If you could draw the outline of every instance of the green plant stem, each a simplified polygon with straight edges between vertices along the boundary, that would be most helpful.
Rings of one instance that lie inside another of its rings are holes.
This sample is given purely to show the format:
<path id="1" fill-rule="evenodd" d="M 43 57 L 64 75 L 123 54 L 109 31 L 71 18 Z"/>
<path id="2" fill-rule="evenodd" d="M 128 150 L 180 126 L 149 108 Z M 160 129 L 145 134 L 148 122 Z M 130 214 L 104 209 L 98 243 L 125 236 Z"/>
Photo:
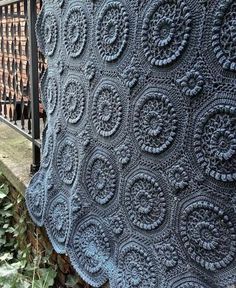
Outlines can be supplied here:
<path id="1" fill-rule="evenodd" d="M 37 265 L 36 264 L 38 263 L 35 263 L 37 261 L 34 261 L 34 267 L 33 273 L 32 286 L 30 287 L 34 288 L 35 278 L 36 271 L 36 267 Z M 37 230 L 36 237 L 36 255 L 38 255 L 38 232 Z"/>

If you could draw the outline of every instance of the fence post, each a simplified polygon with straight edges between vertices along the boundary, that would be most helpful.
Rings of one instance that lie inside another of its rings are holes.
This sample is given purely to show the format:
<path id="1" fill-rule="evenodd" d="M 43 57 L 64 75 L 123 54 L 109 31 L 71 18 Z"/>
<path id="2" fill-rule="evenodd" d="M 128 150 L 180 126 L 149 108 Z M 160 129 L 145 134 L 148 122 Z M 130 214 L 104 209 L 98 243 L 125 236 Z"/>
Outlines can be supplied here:
<path id="1" fill-rule="evenodd" d="M 26 0 L 27 5 L 27 9 L 29 33 L 29 61 L 30 65 L 29 66 L 30 86 L 31 102 L 32 124 L 32 154 L 33 152 L 32 159 L 31 172 L 34 173 L 39 169 L 40 161 L 40 148 L 36 145 L 35 140 L 40 139 L 40 125 L 39 120 L 40 122 L 39 113 L 39 97 L 38 64 L 38 53 L 36 37 L 35 30 L 35 25 L 37 17 L 37 7 L 36 0 Z"/>

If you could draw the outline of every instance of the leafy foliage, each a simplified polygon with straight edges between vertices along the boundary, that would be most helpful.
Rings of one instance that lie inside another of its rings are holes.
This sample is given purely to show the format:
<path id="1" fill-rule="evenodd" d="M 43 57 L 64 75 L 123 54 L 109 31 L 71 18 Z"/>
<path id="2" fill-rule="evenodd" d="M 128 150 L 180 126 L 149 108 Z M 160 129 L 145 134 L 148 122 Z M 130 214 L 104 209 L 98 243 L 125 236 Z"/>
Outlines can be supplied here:
<path id="1" fill-rule="evenodd" d="M 24 198 L 22 195 L 18 194 L 16 199 L 12 199 L 9 186 L 3 176 L 0 173 L 0 278 L 1 288 L 44 288 L 53 287 L 55 279 L 57 275 L 57 267 L 50 262 L 51 250 L 47 251 L 39 249 L 39 237 L 37 230 L 35 234 L 36 242 L 36 248 L 32 247 L 31 243 L 27 243 L 27 224 L 28 218 L 24 203 Z M 16 217 L 16 212 L 19 208 L 20 214 Z M 13 209 L 17 206 L 17 209 Z"/>

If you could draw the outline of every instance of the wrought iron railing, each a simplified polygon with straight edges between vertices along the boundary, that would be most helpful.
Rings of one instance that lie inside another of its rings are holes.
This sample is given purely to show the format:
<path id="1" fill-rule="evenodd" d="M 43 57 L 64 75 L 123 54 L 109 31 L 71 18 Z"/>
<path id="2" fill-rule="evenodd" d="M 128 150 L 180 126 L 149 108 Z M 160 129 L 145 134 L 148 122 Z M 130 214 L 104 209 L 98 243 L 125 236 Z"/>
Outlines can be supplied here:
<path id="1" fill-rule="evenodd" d="M 45 122 L 45 114 L 42 107 L 39 93 L 38 80 L 40 75 L 44 72 L 46 65 L 42 55 L 38 52 L 34 28 L 37 14 L 41 6 L 41 0 L 4 0 L 0 2 L 0 120 L 19 132 L 32 142 L 32 162 L 31 171 L 33 172 L 38 169 L 40 162 L 40 149 L 41 143 L 40 139 L 41 131 Z"/>

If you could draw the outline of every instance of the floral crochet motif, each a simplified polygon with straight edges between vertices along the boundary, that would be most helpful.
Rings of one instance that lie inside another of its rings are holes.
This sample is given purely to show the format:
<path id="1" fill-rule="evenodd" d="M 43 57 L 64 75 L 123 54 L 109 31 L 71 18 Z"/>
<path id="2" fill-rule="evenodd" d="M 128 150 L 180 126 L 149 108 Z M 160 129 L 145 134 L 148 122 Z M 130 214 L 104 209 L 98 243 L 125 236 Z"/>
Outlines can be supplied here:
<path id="1" fill-rule="evenodd" d="M 118 129 L 121 123 L 122 119 L 122 106 L 120 97 L 117 90 L 113 84 L 102 83 L 99 87 L 95 93 L 92 106 L 92 117 L 93 123 L 98 134 L 104 137 L 108 137 L 113 135 Z"/>
<path id="2" fill-rule="evenodd" d="M 100 13 L 98 17 L 97 32 L 97 45 L 102 58 L 106 61 L 109 62 L 116 60 L 122 53 L 127 43 L 129 31 L 129 22 L 128 15 L 125 8 L 122 3 L 117 1 L 112 1 L 114 2 L 107 3 L 103 8 Z"/>
<path id="3" fill-rule="evenodd" d="M 46 100 L 47 110 L 49 114 L 51 114 L 53 113 L 55 109 L 57 104 L 58 94 L 58 85 L 55 77 L 52 77 L 50 76 L 47 81 L 46 84 Z"/>
<path id="4" fill-rule="evenodd" d="M 212 45 L 216 56 L 219 62 L 223 68 L 227 70 L 236 71 L 236 12 L 236 4 L 234 0 L 229 0 L 225 1 L 222 1 L 217 9 L 213 26 L 212 35 Z"/>
<path id="5" fill-rule="evenodd" d="M 130 176 L 127 182 L 125 192 L 125 206 L 130 220 L 133 224 L 141 229 L 146 230 L 152 230 L 157 228 L 163 223 L 166 213 L 166 201 L 163 193 L 156 179 L 149 175 L 142 173 Z"/>
<path id="6" fill-rule="evenodd" d="M 177 80 L 177 82 L 180 86 L 183 93 L 187 96 L 192 97 L 197 95 L 201 92 L 203 88 L 204 82 L 202 75 L 198 71 L 194 70 L 189 70 L 183 78 Z"/>
<path id="7" fill-rule="evenodd" d="M 111 252 L 110 244 L 99 221 L 92 219 L 85 221 L 78 226 L 77 227 L 72 235 L 72 242 L 75 249 L 75 257 L 80 261 L 81 265 L 86 272 L 93 274 L 97 274 L 101 269 L 102 271 L 104 263 L 109 259 Z"/>
<path id="8" fill-rule="evenodd" d="M 125 85 L 129 88 L 133 88 L 137 83 L 139 78 L 139 74 L 138 71 L 135 66 L 129 66 L 123 71 L 122 76 L 125 82 Z"/>
<path id="9" fill-rule="evenodd" d="M 72 184 L 75 178 L 77 172 L 78 160 L 78 154 L 76 146 L 72 140 L 68 138 L 65 138 L 59 145 L 58 151 L 57 154 L 57 166 L 59 174 L 61 179 L 64 183 L 69 185 Z"/>
<path id="10" fill-rule="evenodd" d="M 58 39 L 58 27 L 56 18 L 53 12 L 49 11 L 46 13 L 42 13 L 45 11 L 43 10 L 42 10 L 38 19 L 37 23 L 38 31 L 40 31 L 38 34 L 38 40 L 41 49 L 44 54 L 48 56 L 53 56 L 53 55 L 55 51 Z"/>
<path id="11" fill-rule="evenodd" d="M 170 183 L 176 190 L 180 190 L 185 188 L 188 184 L 189 178 L 187 173 L 182 165 L 178 164 L 171 168 L 170 172 L 169 173 L 169 179 Z"/>
<path id="12" fill-rule="evenodd" d="M 163 264 L 168 268 L 171 268 L 176 266 L 178 262 L 178 255 L 175 248 L 172 244 L 164 244 L 157 248 L 160 253 Z"/>
<path id="13" fill-rule="evenodd" d="M 44 221 L 44 210 L 46 202 L 46 190 L 42 181 L 42 175 L 40 175 L 40 171 L 35 174 L 31 180 L 30 185 L 27 189 L 26 192 L 26 203 L 31 216 L 34 221 L 37 225 L 42 226 Z"/>
<path id="14" fill-rule="evenodd" d="M 191 16 L 188 8 L 184 0 L 161 0 L 156 3 L 151 5 L 145 17 L 142 30 L 142 43 L 145 55 L 151 64 L 157 66 L 164 66 L 171 63 L 179 57 L 183 51 L 187 43 L 187 41 L 190 35 L 191 25 Z"/>
<path id="15" fill-rule="evenodd" d="M 48 209 L 48 217 L 45 221 L 46 228 L 52 242 L 54 242 L 54 246 L 56 249 L 58 253 L 64 253 L 65 251 L 65 246 L 69 229 L 69 213 L 68 206 L 67 202 L 65 198 L 61 196 L 59 196 L 52 201 Z"/>
<path id="16" fill-rule="evenodd" d="M 198 162 L 204 170 L 207 175 L 209 175 L 217 180 L 225 181 L 232 181 L 236 180 L 236 113 L 236 109 L 234 106 L 224 105 L 218 105 L 212 108 L 211 108 L 197 121 L 197 125 L 195 130 L 194 143 L 196 157 Z"/>
<path id="17" fill-rule="evenodd" d="M 196 201 L 189 205 L 181 212 L 180 233 L 185 249 L 192 259 L 207 270 L 215 271 L 223 268 L 229 265 L 235 257 L 236 245 L 236 236 L 234 227 L 228 216 L 224 212 L 224 211 L 214 204 L 207 201 Z"/>
<path id="18" fill-rule="evenodd" d="M 135 107 L 134 118 L 134 132 L 140 146 L 142 150 L 151 153 L 155 154 L 159 154 L 165 150 L 171 145 L 174 140 L 176 134 L 177 126 L 177 116 L 174 108 L 167 96 L 161 93 L 155 91 L 151 91 L 142 95 L 137 103 Z"/>
<path id="19" fill-rule="evenodd" d="M 88 131 L 85 130 L 81 132 L 80 137 L 80 141 L 83 146 L 84 149 L 88 147 L 91 141 L 91 138 Z"/>
<path id="20" fill-rule="evenodd" d="M 79 80 L 75 77 L 70 77 L 67 81 L 64 87 L 63 92 L 62 104 L 63 110 L 66 120 L 70 123 L 74 124 L 78 122 L 81 118 L 83 114 L 85 107 L 85 94 L 83 86 L 81 85 Z"/>
<path id="21" fill-rule="evenodd" d="M 66 49 L 67 52 L 69 56 L 74 57 L 75 57 L 79 56 L 82 52 L 84 48 L 86 42 L 87 36 L 87 23 L 84 11 L 81 7 L 73 7 L 67 12 L 64 28 L 64 41 Z"/>
<path id="22" fill-rule="evenodd" d="M 135 243 L 132 243 L 127 246 L 123 248 L 119 255 L 118 264 L 118 288 L 129 287 L 129 288 L 140 287 L 147 287 L 154 288 L 156 283 L 155 270 L 152 261 L 144 249 Z"/>
<path id="23" fill-rule="evenodd" d="M 88 61 L 86 64 L 85 69 L 85 75 L 88 80 L 92 80 L 94 78 L 96 71 L 96 69 L 94 63 L 92 61 Z"/>
<path id="24" fill-rule="evenodd" d="M 76 192 L 72 195 L 71 206 L 71 210 L 72 212 L 75 216 L 76 218 L 76 214 L 77 215 L 82 211 L 83 207 L 82 199 L 81 198 L 78 192 L 77 194 Z"/>
<path id="25" fill-rule="evenodd" d="M 126 164 L 130 161 L 131 155 L 131 151 L 129 145 L 125 144 L 120 145 L 118 148 L 116 148 L 115 152 L 116 150 L 116 155 L 118 158 L 118 162 L 122 164 L 122 165 Z"/>
<path id="26" fill-rule="evenodd" d="M 108 203 L 113 197 L 115 193 L 116 189 L 116 182 L 117 184 L 116 173 L 114 167 L 111 161 L 108 156 L 99 153 L 95 153 L 89 160 L 88 163 L 85 174 L 86 174 L 86 185 L 89 192 L 94 201 L 102 205 Z"/>
<path id="27" fill-rule="evenodd" d="M 122 218 L 118 215 L 119 216 L 113 216 L 115 217 L 111 218 L 111 225 L 110 225 L 112 230 L 114 234 L 118 235 L 122 234 L 123 230 L 124 230 L 124 226 Z"/>

